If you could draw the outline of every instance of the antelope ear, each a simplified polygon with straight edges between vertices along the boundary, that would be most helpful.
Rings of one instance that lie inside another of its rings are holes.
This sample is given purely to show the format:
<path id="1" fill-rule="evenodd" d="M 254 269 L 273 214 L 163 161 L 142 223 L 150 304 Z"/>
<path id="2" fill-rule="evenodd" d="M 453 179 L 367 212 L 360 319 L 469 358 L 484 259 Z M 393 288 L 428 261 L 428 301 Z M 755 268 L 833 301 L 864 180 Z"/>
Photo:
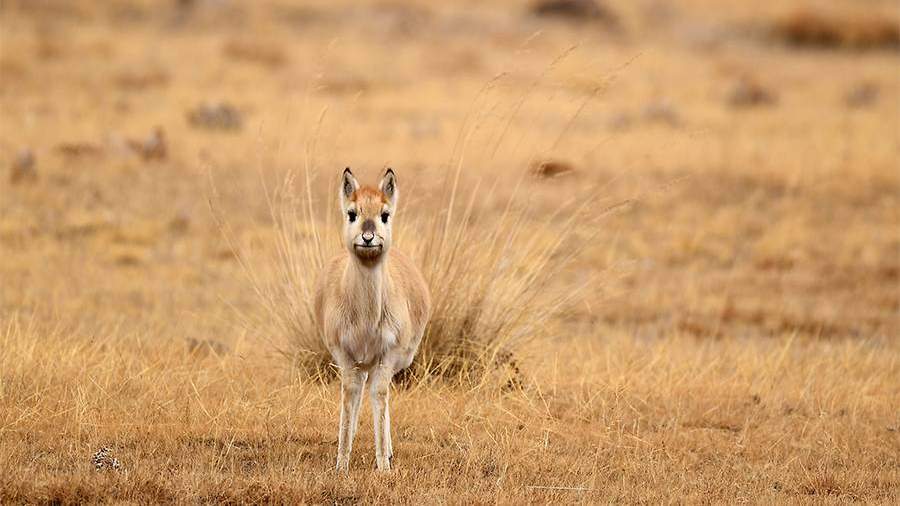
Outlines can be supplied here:
<path id="1" fill-rule="evenodd" d="M 359 189 L 359 185 L 356 179 L 352 173 L 349 167 L 346 167 L 343 172 L 340 190 L 340 199 L 342 210 L 346 208 L 348 203 L 348 200 L 353 193 Z"/>
<path id="2" fill-rule="evenodd" d="M 392 169 L 388 167 L 379 185 L 380 190 L 388 199 L 392 207 L 396 206 L 398 194 L 396 183 L 396 177 Z"/>

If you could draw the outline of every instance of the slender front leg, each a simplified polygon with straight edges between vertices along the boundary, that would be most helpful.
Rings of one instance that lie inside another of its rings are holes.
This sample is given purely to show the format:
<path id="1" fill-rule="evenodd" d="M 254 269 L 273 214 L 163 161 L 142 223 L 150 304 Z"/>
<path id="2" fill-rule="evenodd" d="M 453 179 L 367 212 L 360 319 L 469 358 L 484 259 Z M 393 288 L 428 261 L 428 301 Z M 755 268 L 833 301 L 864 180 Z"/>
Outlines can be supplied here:
<path id="1" fill-rule="evenodd" d="M 341 367 L 341 405 L 337 460 L 336 467 L 337 471 L 347 471 L 349 467 L 349 462 L 353 441 L 355 435 L 362 395 L 367 373 L 355 367 Z"/>
<path id="2" fill-rule="evenodd" d="M 378 470 L 387 471 L 391 469 L 391 455 L 389 411 L 388 405 L 390 385 L 393 374 L 392 369 L 382 364 L 376 367 L 372 373 L 370 390 L 374 425 L 376 464 Z"/>
<path id="3" fill-rule="evenodd" d="M 393 449 L 392 445 L 391 428 L 390 411 L 389 404 L 386 400 L 385 405 L 385 416 L 384 433 L 384 437 L 386 441 L 385 446 L 387 453 L 387 460 L 392 468 Z"/>

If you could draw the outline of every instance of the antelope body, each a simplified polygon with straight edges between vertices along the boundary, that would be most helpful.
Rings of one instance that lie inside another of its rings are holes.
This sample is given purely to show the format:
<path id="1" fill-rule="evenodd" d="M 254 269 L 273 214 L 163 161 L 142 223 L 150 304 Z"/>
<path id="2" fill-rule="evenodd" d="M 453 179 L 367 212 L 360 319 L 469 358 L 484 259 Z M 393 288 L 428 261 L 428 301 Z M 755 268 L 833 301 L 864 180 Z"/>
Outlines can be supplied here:
<path id="1" fill-rule="evenodd" d="M 341 382 L 341 404 L 337 462 L 337 471 L 347 471 L 364 388 L 368 379 L 374 424 L 376 465 L 379 470 L 390 470 L 393 456 L 388 400 L 391 381 L 396 372 L 410 365 L 421 341 L 430 312 L 430 298 L 427 286 L 421 274 L 409 257 L 391 246 L 393 221 L 396 212 L 398 195 L 395 175 L 391 169 L 387 170 L 378 187 L 360 186 L 348 167 L 343 173 L 340 191 L 340 204 L 343 217 L 343 236 L 346 252 L 328 262 L 318 281 L 315 298 L 315 311 L 327 347 L 340 370 Z"/>

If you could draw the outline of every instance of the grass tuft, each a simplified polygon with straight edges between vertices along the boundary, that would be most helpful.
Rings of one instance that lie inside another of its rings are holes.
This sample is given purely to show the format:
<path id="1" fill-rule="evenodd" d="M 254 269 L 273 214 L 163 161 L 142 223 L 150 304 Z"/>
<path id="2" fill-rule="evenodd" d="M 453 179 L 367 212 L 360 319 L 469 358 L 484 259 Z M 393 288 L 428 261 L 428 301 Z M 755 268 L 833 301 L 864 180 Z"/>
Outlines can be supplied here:
<path id="1" fill-rule="evenodd" d="M 479 184 L 466 191 L 455 184 L 442 205 L 412 210 L 401 226 L 406 231 L 398 246 L 411 253 L 418 262 L 431 291 L 433 312 L 414 364 L 397 379 L 404 384 L 437 379 L 478 384 L 493 378 L 506 388 L 524 385 L 519 358 L 528 343 L 544 334 L 544 323 L 580 294 L 580 287 L 563 291 L 548 288 L 555 277 L 569 268 L 584 245 L 590 222 L 583 207 L 570 202 L 561 205 L 556 212 L 539 220 L 528 214 L 522 179 L 519 188 L 504 200 L 503 209 L 486 227 L 483 219 L 475 226 L 475 209 L 478 202 L 495 200 L 496 185 L 490 190 Z M 263 331 L 272 338 L 278 351 L 289 358 L 307 378 L 328 382 L 336 373 L 316 322 L 313 305 L 316 280 L 333 249 L 325 241 L 339 225 L 326 217 L 331 214 L 312 196 L 315 176 L 306 170 L 299 185 L 295 174 L 289 172 L 275 190 L 266 193 L 276 238 L 273 254 L 261 264 L 251 261 L 212 204 L 220 228 L 259 299 L 262 311 L 255 315 L 242 313 L 242 321 L 250 328 Z M 330 199 L 327 208 L 337 205 Z"/>

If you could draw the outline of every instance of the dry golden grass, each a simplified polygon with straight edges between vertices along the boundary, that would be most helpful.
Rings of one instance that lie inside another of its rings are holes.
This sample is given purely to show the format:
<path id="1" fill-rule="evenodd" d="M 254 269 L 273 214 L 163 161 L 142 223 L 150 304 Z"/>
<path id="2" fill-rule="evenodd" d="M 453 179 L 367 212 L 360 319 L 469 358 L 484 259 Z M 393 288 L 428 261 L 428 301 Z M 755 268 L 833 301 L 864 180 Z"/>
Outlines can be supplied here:
<path id="1" fill-rule="evenodd" d="M 786 337 L 760 341 L 727 340 L 703 341 L 677 333 L 647 342 L 622 334 L 605 334 L 599 343 L 584 336 L 564 340 L 565 351 L 532 371 L 545 382 L 543 388 L 502 394 L 488 389 L 463 390 L 438 383 L 398 391 L 395 400 L 398 468 L 389 476 L 371 471 L 371 435 L 362 429 L 354 467 L 348 477 L 333 474 L 335 390 L 310 383 L 257 357 L 246 341 L 225 357 L 190 355 L 175 341 L 160 344 L 156 336 L 110 332 L 105 339 L 31 327 L 29 321 L 15 321 L 3 334 L 4 404 L 3 502 L 64 501 L 190 501 L 385 502 L 566 502 L 691 500 L 721 502 L 813 496 L 888 502 L 897 495 L 896 348 L 885 354 L 884 344 L 870 341 L 836 343 Z M 96 473 L 89 464 L 90 454 L 108 444 L 125 469 L 118 473 Z"/>
<path id="2" fill-rule="evenodd" d="M 428 286 L 439 287 L 432 295 L 432 315 L 413 364 L 397 378 L 404 384 L 443 380 L 471 386 L 491 382 L 513 389 L 524 385 L 518 362 L 523 348 L 536 339 L 547 338 L 547 322 L 576 301 L 590 282 L 590 276 L 564 289 L 553 289 L 550 284 L 570 267 L 595 236 L 602 217 L 631 203 L 627 200 L 588 212 L 583 191 L 580 198 L 566 198 L 555 211 L 540 219 L 530 215 L 524 188 L 515 190 L 501 203 L 502 209 L 476 226 L 476 201 L 493 201 L 493 190 L 470 189 L 468 194 L 458 186 L 462 166 L 458 163 L 456 171 L 448 171 L 445 199 L 398 215 L 413 229 L 425 231 L 400 243 L 422 261 L 421 267 Z M 325 209 L 316 209 L 314 193 L 334 194 L 326 189 L 313 190 L 313 175 L 306 171 L 300 191 L 291 172 L 274 192 L 264 189 L 276 231 L 274 252 L 267 258 L 250 258 L 235 236 L 225 215 L 217 211 L 218 195 L 214 187 L 210 204 L 219 226 L 259 300 L 261 310 L 242 315 L 245 329 L 265 332 L 274 348 L 308 375 L 320 381 L 332 381 L 337 373 L 315 320 L 313 292 L 326 259 L 333 253 L 322 238 L 341 225 L 329 217 L 335 216 L 336 199 L 325 199 Z"/>
<path id="3" fill-rule="evenodd" d="M 745 37 L 734 27 L 775 20 L 793 5 L 689 0 L 662 10 L 630 2 L 606 2 L 619 27 L 541 19 L 528 13 L 530 2 L 481 2 L 463 7 L 411 0 L 298 6 L 287 1 L 160 3 L 147 0 L 63 2 L 3 2 L 0 12 L 0 503 L 153 502 L 428 503 L 899 502 L 900 492 L 900 145 L 896 52 L 795 51 Z M 348 164 L 369 180 L 386 164 L 395 167 L 403 187 L 398 244 L 414 253 L 428 274 L 439 310 L 418 366 L 392 396 L 396 471 L 374 473 L 370 417 L 365 409 L 349 475 L 335 475 L 338 386 L 309 374 L 307 348 L 315 353 L 305 293 L 321 258 L 339 250 L 332 206 L 336 174 Z M 766 107 L 733 108 L 728 93 L 738 79 L 754 79 L 779 97 Z M 123 468 L 96 472 L 90 457 L 107 445 Z M 878 91 L 864 106 L 850 108 L 843 97 L 862 83 Z M 513 384 L 494 356 L 511 350 L 520 376 Z M 230 128 L 206 128 L 189 117 L 198 110 Z M 534 169 L 545 161 L 568 169 L 554 178 Z M 849 13 L 864 8 L 842 1 Z"/>

